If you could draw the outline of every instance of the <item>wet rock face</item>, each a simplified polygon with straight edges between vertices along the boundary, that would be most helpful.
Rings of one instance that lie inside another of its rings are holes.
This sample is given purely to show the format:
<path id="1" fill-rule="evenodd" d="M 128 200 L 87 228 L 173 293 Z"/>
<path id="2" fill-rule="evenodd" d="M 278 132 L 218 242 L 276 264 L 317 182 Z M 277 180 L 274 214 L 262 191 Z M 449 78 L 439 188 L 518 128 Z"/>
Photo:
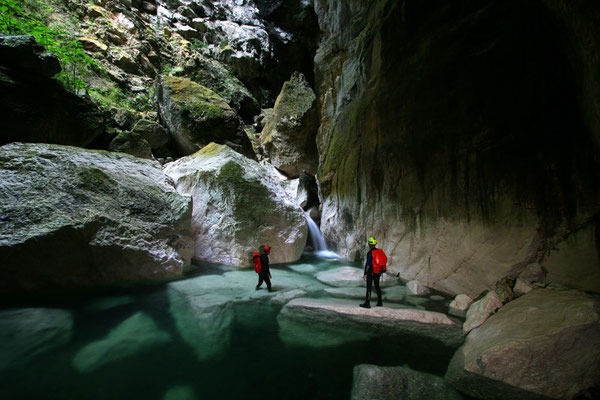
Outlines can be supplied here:
<path id="1" fill-rule="evenodd" d="M 257 251 L 260 245 L 268 245 L 272 247 L 270 258 L 271 263 L 277 263 L 294 261 L 299 258 L 306 244 L 308 230 L 303 211 L 287 194 L 279 181 L 271 176 L 269 170 L 257 162 L 243 156 L 224 145 L 212 143 L 190 156 L 185 157 L 167 165 L 164 171 L 174 180 L 178 192 L 193 196 L 193 209 L 192 222 L 195 238 L 195 257 L 201 260 L 235 266 L 246 266 L 252 263 L 251 254 Z"/>
<path id="2" fill-rule="evenodd" d="M 362 258 L 367 251 L 366 238 L 374 235 L 389 257 L 388 271 L 400 273 L 405 280 L 418 279 L 433 289 L 476 296 L 518 267 L 542 260 L 555 244 L 587 225 L 597 225 L 600 179 L 594 125 L 599 115 L 588 90 L 580 82 L 590 82 L 596 61 L 590 58 L 575 37 L 563 40 L 565 29 L 575 36 L 588 35 L 593 46 L 599 28 L 585 24 L 590 15 L 597 15 L 597 5 L 588 4 L 589 10 L 577 10 L 561 1 L 543 3 L 491 2 L 478 3 L 460 2 L 428 4 L 404 3 L 382 0 L 372 3 L 317 0 L 315 6 L 324 38 L 315 57 L 316 85 L 320 103 L 321 123 L 317 141 L 320 157 L 319 181 L 323 200 L 321 228 L 330 245 L 350 259 Z M 570 261 L 562 258 L 553 267 L 555 277 L 571 268 Z M 598 283 L 599 265 L 593 260 L 582 267 Z M 593 253 L 598 247 L 589 235 L 583 245 Z"/>
<path id="3" fill-rule="evenodd" d="M 600 302 L 581 291 L 558 291 L 546 289 L 537 289 L 507 304 L 478 328 L 470 332 L 463 346 L 457 351 L 448 368 L 446 379 L 462 392 L 478 398 L 495 399 L 517 398 L 534 399 L 540 398 L 571 399 L 581 394 L 587 389 L 600 383 Z"/>
<path id="4" fill-rule="evenodd" d="M 115 284 L 130 283 L 178 276 L 190 262 L 193 248 L 190 226 L 191 208 L 190 199 L 177 193 L 158 163 L 119 153 L 85 150 L 73 147 L 43 144 L 26 144 L 16 143 L 0 147 L 0 250 L 0 257 L 3 261 L 0 271 L 0 294 L 27 292 L 37 294 Z"/>
<path id="5" fill-rule="evenodd" d="M 15 141 L 56 143 L 85 147 L 104 132 L 104 120 L 98 108 L 92 103 L 67 91 L 62 85 L 50 77 L 62 70 L 56 57 L 44 51 L 44 48 L 35 42 L 32 36 L 0 36 L 0 102 L 2 106 L 2 132 L 0 136 L 0 145 Z"/>

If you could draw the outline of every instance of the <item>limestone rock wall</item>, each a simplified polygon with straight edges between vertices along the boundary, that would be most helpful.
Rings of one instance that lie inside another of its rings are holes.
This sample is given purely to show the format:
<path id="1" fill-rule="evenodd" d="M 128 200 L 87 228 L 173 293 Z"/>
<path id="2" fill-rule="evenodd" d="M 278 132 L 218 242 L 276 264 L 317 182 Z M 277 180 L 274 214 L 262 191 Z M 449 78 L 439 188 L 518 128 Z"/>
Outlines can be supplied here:
<path id="1" fill-rule="evenodd" d="M 598 28 L 590 22 L 599 10 L 594 2 L 537 1 L 533 2 L 417 2 L 378 0 L 374 2 L 317 0 L 315 6 L 323 36 L 315 60 L 315 76 L 322 120 L 317 140 L 320 157 L 319 180 L 323 202 L 321 228 L 329 243 L 343 256 L 356 260 L 366 255 L 366 238 L 374 235 L 389 256 L 389 271 L 449 293 L 464 293 L 475 296 L 505 276 L 513 274 L 529 263 L 554 258 L 552 266 L 556 276 L 568 276 L 574 260 L 554 257 L 557 247 L 573 245 L 572 237 L 581 229 L 597 231 L 600 174 L 597 139 L 597 61 L 591 55 L 598 39 Z M 580 267 L 579 276 L 587 275 L 587 290 L 600 290 L 600 267 L 596 256 Z M 598 244 L 593 235 L 581 234 L 577 246 L 597 254 Z M 570 286 L 582 287 L 582 279 L 569 279 Z"/>

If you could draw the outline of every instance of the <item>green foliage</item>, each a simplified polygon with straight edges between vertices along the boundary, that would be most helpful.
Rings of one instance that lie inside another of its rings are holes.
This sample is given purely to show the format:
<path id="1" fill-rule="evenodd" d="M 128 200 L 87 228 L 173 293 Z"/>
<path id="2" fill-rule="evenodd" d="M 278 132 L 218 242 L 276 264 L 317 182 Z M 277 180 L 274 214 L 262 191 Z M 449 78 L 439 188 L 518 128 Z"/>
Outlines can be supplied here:
<path id="1" fill-rule="evenodd" d="M 58 23 L 51 23 L 50 18 L 53 12 L 52 6 L 41 0 L 0 0 L 0 33 L 11 35 L 31 35 L 50 52 L 56 55 L 60 61 L 63 70 L 57 75 L 57 79 L 63 82 L 66 88 L 74 92 L 86 87 L 82 77 L 90 66 L 95 65 L 96 61 L 91 58 L 84 52 L 80 43 L 71 35 L 67 31 L 67 25 Z"/>
<path id="2" fill-rule="evenodd" d="M 208 45 L 203 41 L 197 38 L 192 38 L 191 41 L 190 49 L 193 50 L 197 50 L 199 49 L 208 47 Z"/>
<path id="3" fill-rule="evenodd" d="M 93 101 L 103 109 L 120 108 L 125 108 L 134 111 L 150 111 L 154 109 L 153 100 L 154 89 L 152 87 L 149 93 L 140 93 L 136 95 L 132 93 L 124 91 L 118 88 L 103 89 L 99 88 L 94 88 L 89 90 L 89 93 Z"/>

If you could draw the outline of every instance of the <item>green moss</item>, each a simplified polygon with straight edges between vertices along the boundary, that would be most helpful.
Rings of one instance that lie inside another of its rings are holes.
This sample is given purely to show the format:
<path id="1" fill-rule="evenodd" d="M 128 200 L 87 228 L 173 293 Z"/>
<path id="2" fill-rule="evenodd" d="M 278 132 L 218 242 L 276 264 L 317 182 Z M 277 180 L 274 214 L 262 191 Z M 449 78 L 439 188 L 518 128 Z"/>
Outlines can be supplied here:
<path id="1" fill-rule="evenodd" d="M 232 209 L 237 221 L 242 221 L 243 226 L 236 230 L 236 234 L 240 237 L 247 237 L 249 232 L 255 231 L 261 224 L 265 216 L 273 212 L 277 205 L 271 198 L 270 192 L 258 179 L 250 179 L 243 177 L 243 168 L 233 161 L 228 161 L 221 169 L 217 179 L 229 189 L 233 200 Z"/>
<path id="2" fill-rule="evenodd" d="M 116 183 L 107 175 L 101 170 L 97 168 L 88 168 L 78 173 L 79 183 L 79 187 L 89 190 L 96 191 L 110 191 L 114 187 Z"/>

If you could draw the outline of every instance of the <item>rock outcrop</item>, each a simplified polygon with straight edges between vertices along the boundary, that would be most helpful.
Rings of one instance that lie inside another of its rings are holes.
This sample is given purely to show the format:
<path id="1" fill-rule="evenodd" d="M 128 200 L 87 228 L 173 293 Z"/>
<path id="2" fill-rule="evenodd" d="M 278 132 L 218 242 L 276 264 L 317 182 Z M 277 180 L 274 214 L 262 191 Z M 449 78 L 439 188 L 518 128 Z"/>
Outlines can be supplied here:
<path id="1" fill-rule="evenodd" d="M 250 141 L 239 125 L 239 118 L 234 110 L 219 96 L 213 91 L 188 79 L 158 76 L 156 81 L 155 102 L 161 119 L 183 155 L 190 155 L 211 142 L 226 144 L 249 157 L 255 157 Z"/>
<path id="2" fill-rule="evenodd" d="M 258 251 L 259 245 L 268 245 L 272 247 L 270 258 L 271 263 L 290 262 L 299 258 L 306 244 L 308 230 L 304 214 L 301 208 L 290 199 L 278 180 L 271 176 L 269 170 L 257 162 L 249 159 L 234 151 L 227 146 L 212 143 L 194 154 L 180 159 L 166 166 L 165 171 L 174 181 L 178 191 L 193 196 L 193 211 L 192 222 L 195 238 L 195 258 L 228 265 L 243 266 L 251 264 L 251 253 Z"/>
<path id="3" fill-rule="evenodd" d="M 0 270 L 0 294 L 15 292 L 45 293 L 67 288 L 86 288 L 104 285 L 131 283 L 178 276 L 191 259 L 192 239 L 190 227 L 191 213 L 190 199 L 177 193 L 158 163 L 119 153 L 92 151 L 60 145 L 15 143 L 0 147 L 0 257 L 3 261 Z"/>
<path id="4" fill-rule="evenodd" d="M 56 57 L 47 53 L 41 45 L 37 44 L 32 36 L 0 36 L 0 104 L 2 104 L 2 131 L 0 135 L 0 145 L 16 141 L 23 142 L 41 142 L 71 145 L 84 147 L 91 144 L 93 140 L 104 132 L 104 119 L 98 108 L 91 102 L 68 91 L 57 81 L 50 78 L 62 70 Z"/>
<path id="5" fill-rule="evenodd" d="M 293 300 L 284 306 L 277 318 L 280 329 L 279 334 L 284 342 L 291 345 L 304 345 L 314 347 L 336 346 L 345 343 L 387 335 L 402 336 L 418 335 L 423 339 L 422 343 L 425 347 L 428 340 L 440 342 L 449 347 L 457 347 L 461 345 L 464 338 L 459 325 L 454 322 L 445 315 L 440 313 L 410 308 L 398 308 L 378 307 L 370 309 L 359 308 L 357 302 L 352 300 L 299 298 Z"/>
<path id="6" fill-rule="evenodd" d="M 600 383 L 600 302 L 581 291 L 558 291 L 546 289 L 538 289 L 507 304 L 478 328 L 470 332 L 463 346 L 457 351 L 448 368 L 446 379 L 461 391 L 477 398 L 494 399 L 518 398 L 527 399 L 549 398 L 560 399 L 571 399 Z"/>
<path id="7" fill-rule="evenodd" d="M 275 104 L 272 115 L 268 118 L 265 126 L 260 136 L 260 142 L 266 156 L 274 166 L 291 177 L 298 177 L 303 171 L 315 175 L 318 164 L 318 156 L 315 139 L 318 126 L 318 117 L 316 109 L 316 96 L 306 81 L 303 75 L 295 73 L 289 81 L 285 82 Z"/>
<path id="8" fill-rule="evenodd" d="M 321 228 L 330 246 L 345 258 L 360 259 L 366 252 L 366 237 L 375 236 L 389 257 L 388 270 L 407 280 L 418 279 L 431 288 L 454 294 L 462 293 L 475 297 L 514 271 L 533 262 L 540 262 L 550 270 L 548 275 L 576 287 L 600 292 L 600 268 L 592 232 L 597 232 L 600 197 L 598 129 L 598 60 L 590 56 L 596 49 L 600 33 L 591 16 L 600 13 L 596 3 L 579 8 L 560 0 L 524 4 L 515 1 L 453 2 L 439 6 L 384 0 L 374 2 L 319 0 L 314 2 L 323 36 L 314 62 L 321 123 L 317 140 L 320 158 L 318 177 L 323 198 Z M 584 254 L 591 256 L 580 260 L 561 254 Z M 568 278 L 571 270 L 587 279 Z"/>

